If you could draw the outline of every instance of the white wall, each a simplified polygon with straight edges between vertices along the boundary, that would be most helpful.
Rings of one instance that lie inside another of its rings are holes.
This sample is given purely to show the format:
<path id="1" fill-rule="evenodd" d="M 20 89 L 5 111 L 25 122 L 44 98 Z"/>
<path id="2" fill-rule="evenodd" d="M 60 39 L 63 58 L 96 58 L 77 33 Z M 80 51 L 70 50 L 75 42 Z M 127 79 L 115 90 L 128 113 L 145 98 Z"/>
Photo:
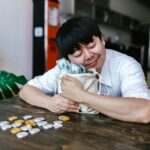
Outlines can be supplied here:
<path id="1" fill-rule="evenodd" d="M 32 13 L 33 7 L 32 0 L 0 0 L 0 70 L 3 70 L 14 73 L 18 75 L 25 75 L 29 80 L 32 76 Z"/>

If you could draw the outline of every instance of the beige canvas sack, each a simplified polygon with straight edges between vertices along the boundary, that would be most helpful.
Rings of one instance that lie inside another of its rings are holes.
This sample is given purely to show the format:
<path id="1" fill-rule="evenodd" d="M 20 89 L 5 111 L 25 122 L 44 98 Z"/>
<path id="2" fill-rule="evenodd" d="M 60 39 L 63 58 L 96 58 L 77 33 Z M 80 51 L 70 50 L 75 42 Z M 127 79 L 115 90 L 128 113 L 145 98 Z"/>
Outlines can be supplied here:
<path id="1" fill-rule="evenodd" d="M 100 77 L 100 76 L 96 71 L 95 69 L 91 69 L 93 70 L 89 70 L 93 73 L 88 73 L 72 74 L 67 74 L 67 75 L 75 78 L 78 79 L 83 86 L 85 90 L 87 90 L 89 92 L 94 93 L 98 93 L 96 94 L 100 93 L 98 91 L 99 88 L 98 88 Z M 81 110 L 80 114 L 81 113 L 95 114 L 99 113 L 98 112 L 87 106 L 83 104 L 80 104 Z M 60 81 L 58 83 L 58 93 L 62 93 L 60 84 L 61 80 L 61 77 L 64 75 L 60 75 Z"/>

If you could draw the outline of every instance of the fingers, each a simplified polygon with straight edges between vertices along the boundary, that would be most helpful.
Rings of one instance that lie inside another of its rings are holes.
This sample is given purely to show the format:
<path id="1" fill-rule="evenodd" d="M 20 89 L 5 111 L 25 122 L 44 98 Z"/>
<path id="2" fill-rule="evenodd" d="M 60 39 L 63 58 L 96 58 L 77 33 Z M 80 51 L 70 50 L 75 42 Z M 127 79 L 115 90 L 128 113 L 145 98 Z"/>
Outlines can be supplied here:
<path id="1" fill-rule="evenodd" d="M 76 105 L 76 102 L 66 99 L 64 102 L 65 104 L 72 105 Z"/>
<path id="2" fill-rule="evenodd" d="M 79 104 L 80 103 L 75 102 L 65 98 L 64 96 L 63 98 L 63 94 L 58 94 L 60 95 L 55 96 L 56 98 L 54 102 L 54 108 L 53 106 L 54 111 L 58 113 L 71 112 L 79 112 L 80 109 Z"/>
<path id="3" fill-rule="evenodd" d="M 75 104 L 63 103 L 61 109 L 61 111 L 70 112 L 79 112 L 80 107 Z"/>
<path id="4" fill-rule="evenodd" d="M 64 82 L 66 82 L 69 81 L 67 82 L 71 81 L 72 82 L 78 80 L 76 78 L 66 75 L 65 74 L 62 78 L 63 83 Z"/>
<path id="5" fill-rule="evenodd" d="M 73 84 L 78 83 L 78 80 L 75 78 L 74 78 L 66 75 L 62 77 L 61 81 L 60 85 L 61 83 L 61 85 L 62 90 L 65 86 L 65 88 L 72 87 L 72 85 L 75 85 Z"/>
<path id="6" fill-rule="evenodd" d="M 64 83 L 67 83 L 71 81 L 70 77 L 65 75 L 65 76 L 62 77 L 61 82 L 61 86 L 64 85 L 66 84 Z"/>
<path id="7" fill-rule="evenodd" d="M 75 79 L 73 77 L 66 75 L 65 76 L 64 74 L 63 79 L 70 80 Z"/>
<path id="8" fill-rule="evenodd" d="M 47 109 L 48 109 L 53 112 L 56 113 L 73 112 L 78 112 L 80 108 L 78 103 L 72 101 L 67 99 L 66 98 L 61 95 L 63 94 L 57 94 L 59 95 L 55 95 L 52 100 L 51 103 Z"/>
<path id="9" fill-rule="evenodd" d="M 61 102 L 61 104 L 60 102 L 58 107 L 60 108 L 57 108 L 61 111 L 66 112 L 78 112 L 80 108 L 79 105 L 78 103 L 77 105 L 77 103 L 67 99 L 63 99 Z"/>
<path id="10" fill-rule="evenodd" d="M 75 105 L 79 107 L 79 103 L 75 102 Z"/>
<path id="11" fill-rule="evenodd" d="M 56 113 L 60 114 L 66 112 L 64 111 L 59 111 Z"/>

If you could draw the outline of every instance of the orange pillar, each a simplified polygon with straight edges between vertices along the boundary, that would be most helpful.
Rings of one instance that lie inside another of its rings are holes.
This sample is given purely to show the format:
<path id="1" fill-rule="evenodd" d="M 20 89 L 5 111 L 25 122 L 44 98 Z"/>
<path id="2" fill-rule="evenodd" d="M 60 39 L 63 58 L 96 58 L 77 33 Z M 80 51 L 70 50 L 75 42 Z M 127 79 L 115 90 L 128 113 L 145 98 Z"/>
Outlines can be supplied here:
<path id="1" fill-rule="evenodd" d="M 56 45 L 56 34 L 59 26 L 58 21 L 58 11 L 59 3 L 56 1 L 52 0 L 48 0 L 48 37 L 47 41 L 48 45 L 46 53 L 46 70 L 48 70 L 52 68 L 56 65 L 56 61 L 58 58 L 58 51 Z"/>

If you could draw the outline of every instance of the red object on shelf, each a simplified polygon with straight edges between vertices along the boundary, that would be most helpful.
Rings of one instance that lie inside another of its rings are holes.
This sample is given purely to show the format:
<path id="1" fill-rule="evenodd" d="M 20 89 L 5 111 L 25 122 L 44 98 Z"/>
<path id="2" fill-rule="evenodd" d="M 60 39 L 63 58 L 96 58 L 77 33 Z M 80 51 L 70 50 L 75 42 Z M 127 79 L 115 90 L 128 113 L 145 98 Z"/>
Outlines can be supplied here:
<path id="1" fill-rule="evenodd" d="M 56 65 L 56 61 L 58 58 L 58 51 L 56 45 L 56 34 L 59 26 L 58 19 L 58 15 L 59 3 L 56 1 L 48 0 L 48 35 L 47 39 L 48 45 L 46 52 L 46 70 L 48 70 L 52 68 Z"/>

